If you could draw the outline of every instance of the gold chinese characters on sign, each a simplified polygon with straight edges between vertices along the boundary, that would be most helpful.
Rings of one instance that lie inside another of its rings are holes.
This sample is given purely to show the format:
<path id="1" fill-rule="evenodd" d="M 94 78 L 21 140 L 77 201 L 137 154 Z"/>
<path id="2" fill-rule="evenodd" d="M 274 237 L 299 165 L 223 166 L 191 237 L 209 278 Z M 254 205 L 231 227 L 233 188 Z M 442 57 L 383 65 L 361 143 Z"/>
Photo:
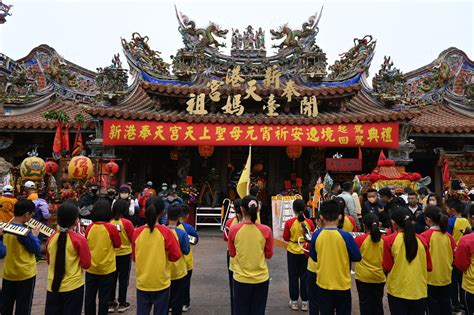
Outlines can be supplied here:
<path id="1" fill-rule="evenodd" d="M 274 117 L 279 116 L 278 109 L 281 105 L 277 103 L 275 94 L 271 93 L 265 101 L 257 92 L 257 81 L 254 79 L 246 81 L 240 74 L 240 66 L 236 65 L 233 69 L 228 69 L 224 82 L 214 79 L 208 82 L 206 86 L 209 90 L 207 96 L 211 102 L 220 102 L 222 94 L 219 90 L 225 84 L 233 88 L 238 88 L 245 84 L 244 96 L 241 94 L 234 94 L 228 95 L 224 106 L 221 107 L 223 113 L 231 115 L 240 116 L 244 114 L 245 110 L 245 105 L 242 101 L 251 99 L 257 102 L 265 102 L 262 108 L 267 116 Z M 208 113 L 206 109 L 206 93 L 195 94 L 191 93 L 186 103 L 186 110 L 189 114 L 196 115 L 204 115 Z M 279 89 L 282 74 L 276 65 L 267 68 L 262 84 L 266 88 Z M 315 117 L 319 114 L 316 96 L 304 96 L 300 101 L 300 114 L 309 117 Z M 285 98 L 288 103 L 292 102 L 294 98 L 301 96 L 294 81 L 290 79 L 282 90 L 280 97 Z"/>

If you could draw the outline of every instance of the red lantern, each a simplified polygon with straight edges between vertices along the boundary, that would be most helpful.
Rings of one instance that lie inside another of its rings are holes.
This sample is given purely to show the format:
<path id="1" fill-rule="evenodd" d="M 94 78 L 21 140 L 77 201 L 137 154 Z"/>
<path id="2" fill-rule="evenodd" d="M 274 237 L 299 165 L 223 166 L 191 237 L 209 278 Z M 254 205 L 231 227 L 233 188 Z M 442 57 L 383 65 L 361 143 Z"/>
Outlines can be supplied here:
<path id="1" fill-rule="evenodd" d="M 106 164 L 104 166 L 104 171 L 109 174 L 111 175 L 116 174 L 119 170 L 119 166 L 115 162 L 111 160 Z"/>
<path id="2" fill-rule="evenodd" d="M 206 159 L 212 155 L 214 151 L 214 146 L 211 146 L 203 145 L 198 147 L 199 155 L 204 158 Z"/>
<path id="3" fill-rule="evenodd" d="M 301 157 L 302 151 L 302 146 L 287 146 L 286 148 L 286 152 L 288 157 L 293 160 L 295 160 Z"/>
<path id="4" fill-rule="evenodd" d="M 170 156 L 171 160 L 176 161 L 179 159 L 179 153 L 177 148 L 173 148 L 170 152 Z"/>
<path id="5" fill-rule="evenodd" d="M 45 164 L 45 170 L 48 175 L 52 175 L 58 172 L 59 168 L 59 165 L 53 160 L 47 160 Z"/>

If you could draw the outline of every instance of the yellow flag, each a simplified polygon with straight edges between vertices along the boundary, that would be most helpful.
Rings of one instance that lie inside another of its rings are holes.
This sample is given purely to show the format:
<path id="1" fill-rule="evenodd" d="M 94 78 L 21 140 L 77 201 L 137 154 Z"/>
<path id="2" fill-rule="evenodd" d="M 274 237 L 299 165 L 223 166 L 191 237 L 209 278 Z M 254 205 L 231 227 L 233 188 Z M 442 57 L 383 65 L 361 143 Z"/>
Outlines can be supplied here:
<path id="1" fill-rule="evenodd" d="M 237 185 L 237 191 L 240 197 L 240 198 L 244 198 L 245 196 L 249 194 L 250 178 L 251 158 L 251 145 L 249 148 L 249 153 L 248 158 Z"/>

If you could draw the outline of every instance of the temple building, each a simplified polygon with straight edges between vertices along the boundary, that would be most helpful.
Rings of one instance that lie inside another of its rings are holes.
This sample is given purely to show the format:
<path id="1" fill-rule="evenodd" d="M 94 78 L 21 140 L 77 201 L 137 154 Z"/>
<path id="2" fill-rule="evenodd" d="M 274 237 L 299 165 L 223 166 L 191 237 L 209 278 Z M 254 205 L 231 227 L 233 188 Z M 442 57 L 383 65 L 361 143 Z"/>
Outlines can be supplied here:
<path id="1" fill-rule="evenodd" d="M 82 149 L 89 156 L 104 162 L 114 158 L 120 166 L 119 181 L 133 183 L 138 188 L 147 181 L 183 184 L 188 180 L 209 188 L 214 203 L 231 195 L 247 157 L 249 146 L 252 147 L 252 174 L 263 195 L 270 196 L 298 187 L 305 193 L 312 191 L 317 179 L 329 171 L 335 181 L 352 180 L 355 174 L 371 173 L 382 149 L 401 171 L 422 173 L 422 182 L 438 192 L 442 189 L 443 165 L 448 164 L 453 178 L 457 176 L 470 186 L 474 185 L 474 64 L 464 52 L 454 48 L 445 49 L 432 63 L 403 74 L 387 56 L 370 84 L 366 78 L 376 49 L 376 40 L 370 35 L 358 35 L 335 63 L 328 65 L 324 48 L 317 45 L 318 26 L 322 11 L 310 17 L 298 29 L 285 25 L 269 30 L 272 39 L 265 38 L 265 30 L 249 25 L 231 32 L 213 23 L 203 27 L 177 10 L 178 28 L 184 42 L 168 64 L 163 60 L 159 51 L 149 46 L 147 35 L 136 33 L 121 39 L 122 51 L 130 70 L 124 70 L 119 53 L 114 56 L 111 65 L 92 71 L 70 62 L 48 45 L 40 45 L 18 61 L 0 53 L 0 155 L 14 165 L 20 163 L 35 145 L 41 157 L 53 156 L 52 147 L 58 134 L 71 133 L 71 139 L 79 125 L 85 140 Z M 68 158 L 74 149 L 68 145 L 63 151 L 55 153 L 55 158 Z M 231 46 L 230 55 L 221 51 L 225 43 Z M 270 55 L 270 45 L 276 50 Z"/>

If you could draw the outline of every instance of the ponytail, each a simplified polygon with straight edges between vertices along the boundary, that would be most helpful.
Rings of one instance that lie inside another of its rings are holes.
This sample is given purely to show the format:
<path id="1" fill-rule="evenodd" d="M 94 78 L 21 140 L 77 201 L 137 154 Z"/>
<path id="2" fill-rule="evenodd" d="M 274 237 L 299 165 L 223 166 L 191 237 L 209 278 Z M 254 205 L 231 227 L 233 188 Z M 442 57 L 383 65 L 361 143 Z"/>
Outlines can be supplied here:
<path id="1" fill-rule="evenodd" d="M 305 221 L 305 213 L 304 215 L 305 208 L 305 204 L 304 200 L 300 199 L 295 199 L 292 206 L 295 213 L 297 213 L 297 220 L 301 223 Z"/>
<path id="2" fill-rule="evenodd" d="M 74 225 L 78 217 L 78 208 L 74 203 L 70 202 L 66 202 L 58 208 L 57 215 L 57 222 L 60 227 L 60 231 L 58 236 L 55 260 L 54 267 L 54 272 L 51 290 L 56 293 L 59 292 L 60 287 L 66 271 L 66 245 L 67 241 L 68 229 Z"/>
<path id="3" fill-rule="evenodd" d="M 245 211 L 244 215 L 248 215 L 253 223 L 255 223 L 257 219 L 258 203 L 257 199 L 254 197 L 250 195 L 248 195 L 242 199 L 242 203 L 241 206 L 243 207 Z"/>
<path id="4" fill-rule="evenodd" d="M 305 216 L 303 212 L 300 212 L 297 217 L 298 222 L 303 223 L 305 220 Z"/>
<path id="5" fill-rule="evenodd" d="M 66 247 L 67 237 L 67 229 L 65 230 L 61 229 L 58 237 L 54 269 L 54 274 L 51 289 L 53 293 L 59 292 L 60 286 L 65 274 Z"/>
<path id="6" fill-rule="evenodd" d="M 114 220 L 118 220 L 123 217 L 128 213 L 129 207 L 129 203 L 127 200 L 121 199 L 117 199 L 113 204 L 112 208 L 112 212 Z"/>
<path id="7" fill-rule="evenodd" d="M 150 229 L 150 233 L 152 233 L 159 217 L 161 217 L 164 207 L 163 202 L 161 198 L 153 197 L 152 197 L 147 200 L 146 204 L 145 215 L 145 219 L 146 223 Z"/>
<path id="8" fill-rule="evenodd" d="M 370 236 L 372 241 L 376 243 L 380 241 L 381 237 L 381 233 L 379 227 L 379 221 L 377 216 L 373 213 L 368 213 L 370 214 L 365 215 L 363 219 L 364 224 L 366 229 L 366 231 L 370 231 Z"/>
<path id="9" fill-rule="evenodd" d="M 446 233 L 448 228 L 448 216 L 446 214 L 442 213 L 440 215 L 440 219 L 439 226 L 442 233 Z"/>
<path id="10" fill-rule="evenodd" d="M 406 257 L 409 263 L 410 262 L 417 256 L 418 247 L 418 243 L 414 226 L 409 216 L 405 216 L 404 237 L 406 256 Z"/>
<path id="11" fill-rule="evenodd" d="M 416 235 L 414 226 L 410 218 L 410 214 L 408 209 L 398 206 L 400 207 L 395 207 L 392 211 L 391 219 L 401 228 L 403 229 L 404 233 L 404 241 L 406 254 L 406 258 L 410 264 L 414 260 L 417 255 L 418 249 L 418 243 Z"/>
<path id="12" fill-rule="evenodd" d="M 438 225 L 442 233 L 446 233 L 448 226 L 448 219 L 447 215 L 444 214 L 440 207 L 436 206 L 427 206 L 424 211 L 424 216 L 432 220 L 436 225 Z"/>

